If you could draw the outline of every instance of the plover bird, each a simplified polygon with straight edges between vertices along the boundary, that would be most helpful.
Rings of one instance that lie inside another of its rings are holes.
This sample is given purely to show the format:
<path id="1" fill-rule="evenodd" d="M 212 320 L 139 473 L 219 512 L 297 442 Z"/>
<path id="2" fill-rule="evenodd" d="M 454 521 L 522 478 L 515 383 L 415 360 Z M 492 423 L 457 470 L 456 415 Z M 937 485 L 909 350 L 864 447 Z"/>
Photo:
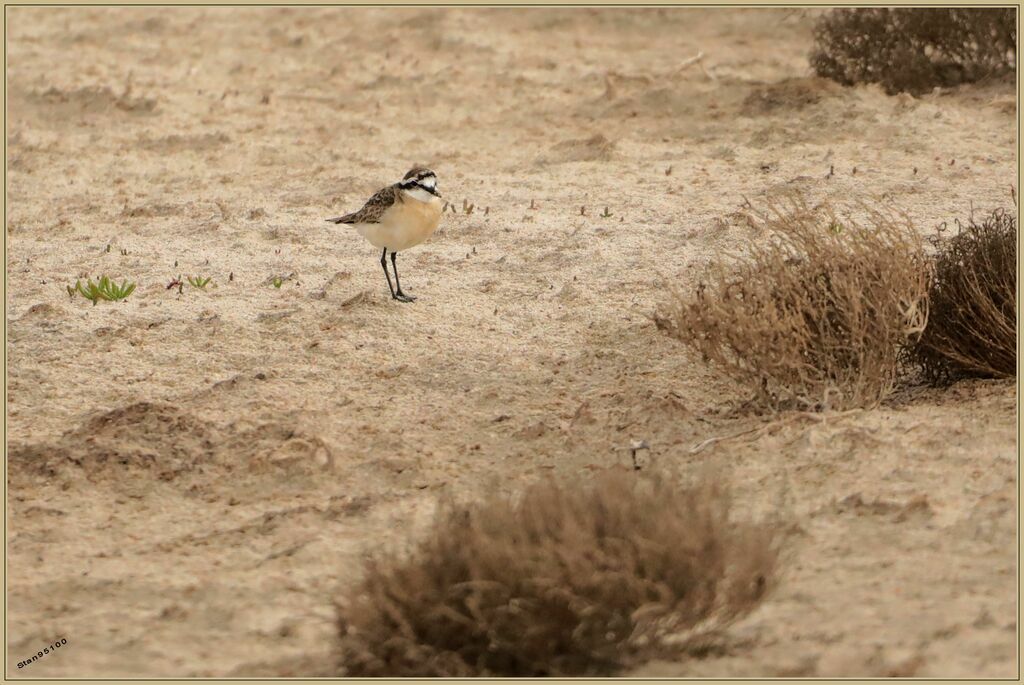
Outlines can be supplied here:
<path id="1" fill-rule="evenodd" d="M 380 262 L 384 270 L 393 299 L 403 302 L 411 302 L 417 299 L 402 292 L 395 261 L 397 254 L 426 240 L 437 228 L 442 211 L 442 204 L 437 187 L 436 175 L 429 168 L 415 167 L 406 173 L 402 180 L 377 192 L 356 212 L 326 220 L 336 224 L 347 224 L 352 226 L 373 245 L 383 250 Z M 396 282 L 393 287 L 386 263 L 389 249 Z"/>

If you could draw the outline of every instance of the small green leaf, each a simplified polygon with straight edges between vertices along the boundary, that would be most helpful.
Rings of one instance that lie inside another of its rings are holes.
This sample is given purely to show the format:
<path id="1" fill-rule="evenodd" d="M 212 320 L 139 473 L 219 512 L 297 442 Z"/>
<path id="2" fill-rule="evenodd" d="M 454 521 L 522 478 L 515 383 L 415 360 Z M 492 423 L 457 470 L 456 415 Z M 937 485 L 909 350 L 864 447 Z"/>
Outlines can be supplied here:
<path id="1" fill-rule="evenodd" d="M 101 276 L 96 284 L 88 277 L 86 284 L 82 284 L 80 280 L 76 280 L 74 288 L 70 286 L 65 287 L 72 298 L 76 292 L 81 294 L 83 298 L 90 300 L 95 306 L 99 300 L 114 301 L 122 300 L 134 291 L 136 284 L 125 279 L 120 286 L 113 281 L 107 276 Z"/>

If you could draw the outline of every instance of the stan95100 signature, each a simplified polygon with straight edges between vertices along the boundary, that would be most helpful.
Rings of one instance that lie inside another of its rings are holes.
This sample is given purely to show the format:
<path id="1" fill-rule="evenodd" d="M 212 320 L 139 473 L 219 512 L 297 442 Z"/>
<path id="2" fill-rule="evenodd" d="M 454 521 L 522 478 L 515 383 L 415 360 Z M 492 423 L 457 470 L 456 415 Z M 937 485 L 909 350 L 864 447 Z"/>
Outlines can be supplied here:
<path id="1" fill-rule="evenodd" d="M 28 659 L 18 662 L 18 669 L 23 668 L 33 662 L 58 649 L 67 644 L 67 638 L 62 638 L 57 640 L 53 643 Z"/>

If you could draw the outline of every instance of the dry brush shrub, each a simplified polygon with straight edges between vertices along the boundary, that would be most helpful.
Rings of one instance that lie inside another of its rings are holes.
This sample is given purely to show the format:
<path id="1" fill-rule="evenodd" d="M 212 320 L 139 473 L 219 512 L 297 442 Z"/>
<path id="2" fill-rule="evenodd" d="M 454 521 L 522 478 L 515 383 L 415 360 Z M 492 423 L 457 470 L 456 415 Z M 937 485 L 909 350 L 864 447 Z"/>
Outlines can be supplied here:
<path id="1" fill-rule="evenodd" d="M 1014 377 L 1016 373 L 1016 311 L 1017 223 L 1015 215 L 997 209 L 979 223 L 972 218 L 952 238 L 935 240 L 934 279 L 929 293 L 930 311 L 928 324 L 918 343 L 910 350 L 909 358 L 919 364 L 931 382 L 941 383 L 968 376 L 995 377 Z"/>
<path id="2" fill-rule="evenodd" d="M 730 521 L 730 498 L 719 486 L 688 486 L 672 478 L 620 477 L 567 486 L 540 484 L 528 488 L 517 501 L 495 495 L 474 506 L 443 504 L 429 533 L 406 555 L 380 555 L 368 563 L 362 585 L 339 604 L 340 650 L 339 671 L 348 676 L 540 676 L 608 674 L 660 649 L 695 650 L 699 642 L 756 606 L 769 586 L 777 558 L 772 526 Z"/>
<path id="3" fill-rule="evenodd" d="M 755 406 L 767 409 L 839 410 L 875 406 L 894 388 L 902 350 L 921 333 L 927 320 L 928 272 L 921 239 L 907 217 L 891 210 L 861 207 L 866 220 L 838 219 L 831 208 L 812 208 L 797 197 L 770 204 L 766 212 L 755 212 L 769 239 L 733 261 L 714 263 L 691 297 L 677 293 L 669 311 L 655 315 L 655 323 L 756 393 Z"/>
<path id="4" fill-rule="evenodd" d="M 919 95 L 936 87 L 948 87 L 1014 71 L 1016 50 L 1016 8 L 843 8 L 832 10 L 820 18 L 814 30 L 815 48 L 810 57 L 811 65 L 818 75 L 849 85 L 860 83 L 879 83 L 890 95 L 903 91 Z"/>

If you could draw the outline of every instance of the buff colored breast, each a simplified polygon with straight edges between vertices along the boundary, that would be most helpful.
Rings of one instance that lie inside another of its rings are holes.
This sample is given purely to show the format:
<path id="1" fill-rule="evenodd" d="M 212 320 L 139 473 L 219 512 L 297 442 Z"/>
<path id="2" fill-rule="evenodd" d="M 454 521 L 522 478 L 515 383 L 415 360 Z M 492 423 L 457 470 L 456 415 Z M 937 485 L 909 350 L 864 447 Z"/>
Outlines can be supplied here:
<path id="1" fill-rule="evenodd" d="M 383 214 L 379 223 L 371 224 L 357 224 L 354 228 L 374 246 L 396 252 L 400 252 L 423 242 L 436 231 L 442 211 L 442 202 L 434 196 L 429 202 L 423 202 L 407 196 L 401 202 L 397 202 Z"/>

